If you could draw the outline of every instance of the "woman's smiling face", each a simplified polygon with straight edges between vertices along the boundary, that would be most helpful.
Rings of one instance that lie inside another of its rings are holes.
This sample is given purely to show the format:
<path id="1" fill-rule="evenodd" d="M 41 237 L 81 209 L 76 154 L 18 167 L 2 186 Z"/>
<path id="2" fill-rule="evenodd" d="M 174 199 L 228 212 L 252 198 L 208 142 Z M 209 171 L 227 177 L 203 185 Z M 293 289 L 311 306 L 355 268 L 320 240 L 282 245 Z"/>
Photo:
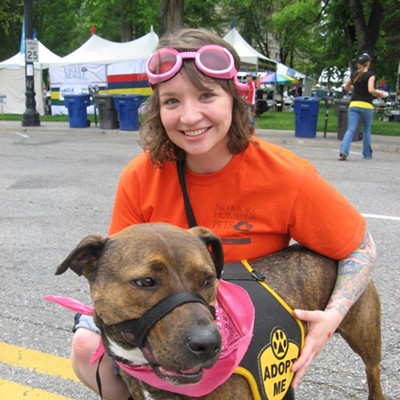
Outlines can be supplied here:
<path id="1" fill-rule="evenodd" d="M 182 70 L 174 77 L 168 81 L 159 84 L 160 112 L 161 120 L 168 136 L 171 141 L 186 152 L 186 161 L 189 168 L 196 172 L 213 172 L 225 166 L 232 157 L 227 147 L 229 130 L 232 122 L 233 97 L 218 84 L 212 80 L 207 79 L 205 83 L 207 90 L 200 89 L 193 85 Z"/>

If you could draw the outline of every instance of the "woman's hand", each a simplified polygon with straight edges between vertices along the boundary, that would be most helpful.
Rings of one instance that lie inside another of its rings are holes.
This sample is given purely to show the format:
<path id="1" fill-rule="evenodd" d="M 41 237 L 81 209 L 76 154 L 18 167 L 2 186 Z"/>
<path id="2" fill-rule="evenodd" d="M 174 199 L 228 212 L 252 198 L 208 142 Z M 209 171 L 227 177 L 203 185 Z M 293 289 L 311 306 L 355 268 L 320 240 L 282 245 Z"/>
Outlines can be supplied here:
<path id="1" fill-rule="evenodd" d="M 389 93 L 385 91 L 381 90 L 382 91 L 378 91 L 380 92 L 380 96 L 379 97 L 383 99 L 387 98 L 389 95 Z"/>
<path id="2" fill-rule="evenodd" d="M 336 283 L 325 311 L 310 311 L 295 309 L 294 312 L 297 318 L 307 323 L 308 327 L 308 332 L 306 336 L 304 346 L 298 359 L 292 366 L 292 371 L 296 372 L 292 383 L 292 387 L 296 387 L 305 374 L 315 357 L 321 352 L 323 348 L 342 321 L 348 311 L 361 295 L 370 282 L 370 277 L 374 266 L 376 262 L 376 250 L 374 242 L 370 234 L 366 231 L 364 237 L 357 249 L 344 259 L 339 261 Z"/>
<path id="3" fill-rule="evenodd" d="M 292 366 L 292 371 L 296 372 L 291 387 L 296 388 L 316 356 L 318 356 L 328 341 L 342 321 L 343 317 L 339 312 L 332 308 L 330 308 L 323 311 L 309 311 L 296 309 L 294 311 L 297 318 L 307 323 L 308 327 L 308 332 L 306 336 L 304 346 L 298 359 Z"/>

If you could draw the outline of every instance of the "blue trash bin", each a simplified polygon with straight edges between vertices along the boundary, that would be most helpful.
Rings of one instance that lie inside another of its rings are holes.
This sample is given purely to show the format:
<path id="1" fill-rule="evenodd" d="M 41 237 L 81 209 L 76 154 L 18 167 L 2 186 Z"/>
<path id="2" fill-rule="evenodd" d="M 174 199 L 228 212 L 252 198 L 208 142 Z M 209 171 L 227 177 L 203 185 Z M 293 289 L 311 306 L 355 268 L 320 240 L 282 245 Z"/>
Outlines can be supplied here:
<path id="1" fill-rule="evenodd" d="M 90 94 L 76 94 L 72 95 L 64 95 L 64 103 L 68 110 L 69 124 L 71 128 L 86 128 L 89 126 L 87 116 L 87 106 L 90 105 Z"/>
<path id="2" fill-rule="evenodd" d="M 138 111 L 140 106 L 144 100 L 144 96 L 140 95 L 135 95 L 114 95 L 115 108 L 116 108 L 118 112 L 119 122 L 119 126 L 121 130 L 131 131 L 135 131 L 139 129 L 139 124 Z"/>
<path id="3" fill-rule="evenodd" d="M 295 98 L 294 102 L 295 124 L 295 137 L 307 137 L 312 138 L 316 136 L 318 116 L 320 99 L 319 97 L 312 97 L 303 96 Z"/>

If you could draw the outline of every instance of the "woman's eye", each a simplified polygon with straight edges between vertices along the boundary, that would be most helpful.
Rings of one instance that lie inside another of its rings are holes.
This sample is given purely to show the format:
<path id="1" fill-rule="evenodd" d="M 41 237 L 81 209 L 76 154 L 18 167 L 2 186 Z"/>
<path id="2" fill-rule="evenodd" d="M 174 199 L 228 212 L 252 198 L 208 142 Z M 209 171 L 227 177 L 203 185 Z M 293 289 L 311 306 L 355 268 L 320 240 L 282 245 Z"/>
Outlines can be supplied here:
<path id="1" fill-rule="evenodd" d="M 170 99 L 166 99 L 163 103 L 165 105 L 174 105 L 178 103 L 178 100 L 175 98 L 168 98 Z"/>
<path id="2" fill-rule="evenodd" d="M 215 96 L 214 93 L 210 92 L 209 92 L 202 94 L 201 98 L 202 97 L 204 99 L 210 99 L 214 97 Z"/>
<path id="3" fill-rule="evenodd" d="M 136 280 L 133 281 L 133 284 L 139 287 L 146 288 L 152 287 L 155 286 L 155 282 L 153 278 L 149 277 L 147 277 L 142 279 Z"/>

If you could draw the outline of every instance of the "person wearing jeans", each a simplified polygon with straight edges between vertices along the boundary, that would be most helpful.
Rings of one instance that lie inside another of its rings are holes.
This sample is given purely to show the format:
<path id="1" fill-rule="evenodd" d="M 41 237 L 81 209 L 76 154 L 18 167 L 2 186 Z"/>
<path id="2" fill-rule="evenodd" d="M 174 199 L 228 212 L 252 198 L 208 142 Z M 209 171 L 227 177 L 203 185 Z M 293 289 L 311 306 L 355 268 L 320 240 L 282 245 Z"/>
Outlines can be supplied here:
<path id="1" fill-rule="evenodd" d="M 371 159 L 373 151 L 371 145 L 371 128 L 373 113 L 373 109 L 366 108 L 360 107 L 349 107 L 348 114 L 348 128 L 343 138 L 340 153 L 348 156 L 350 152 L 350 147 L 352 143 L 353 137 L 356 131 L 360 117 L 362 120 L 363 144 L 363 155 L 364 159 Z"/>
<path id="2" fill-rule="evenodd" d="M 352 96 L 348 111 L 348 127 L 341 144 L 339 160 L 346 160 L 350 153 L 350 147 L 360 119 L 362 119 L 363 137 L 363 155 L 364 159 L 372 159 L 371 134 L 371 130 L 373 111 L 373 106 L 372 101 L 374 96 L 380 98 L 384 98 L 388 96 L 387 92 L 375 89 L 375 74 L 369 70 L 372 59 L 367 53 L 362 53 L 357 60 L 357 70 L 346 83 L 345 88 L 346 91 L 352 90 Z"/>

